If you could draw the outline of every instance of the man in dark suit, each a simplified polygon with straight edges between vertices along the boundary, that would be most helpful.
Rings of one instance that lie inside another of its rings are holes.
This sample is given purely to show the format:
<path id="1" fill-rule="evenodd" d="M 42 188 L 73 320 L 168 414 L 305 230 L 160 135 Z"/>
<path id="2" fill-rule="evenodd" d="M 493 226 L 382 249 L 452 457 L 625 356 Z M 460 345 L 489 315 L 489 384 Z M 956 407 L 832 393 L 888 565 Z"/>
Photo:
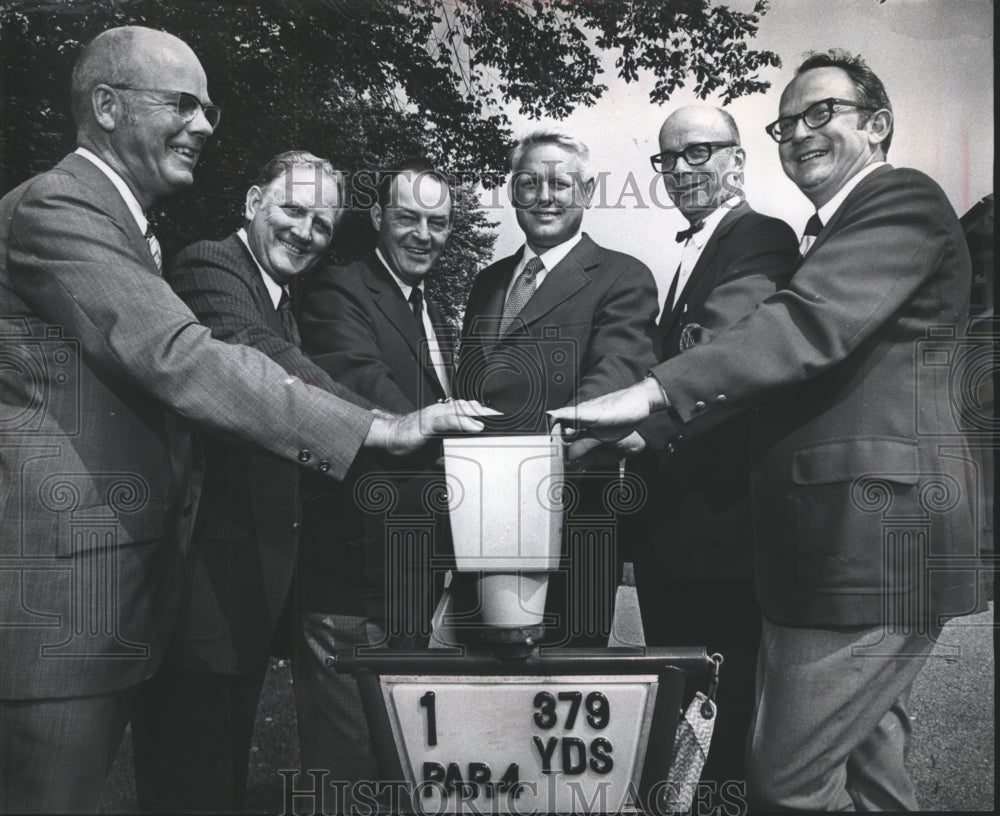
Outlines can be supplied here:
<path id="1" fill-rule="evenodd" d="M 940 188 L 922 173 L 885 164 L 894 118 L 883 85 L 862 60 L 839 50 L 807 58 L 781 97 L 779 119 L 767 128 L 777 142 L 784 170 L 817 209 L 806 231 L 805 256 L 786 289 L 769 296 L 754 312 L 715 338 L 651 369 L 653 377 L 623 391 L 555 414 L 588 427 L 628 424 L 668 405 L 674 424 L 689 438 L 732 407 L 760 405 L 753 417 L 751 497 L 758 596 L 764 615 L 748 770 L 750 806 L 764 810 L 915 809 L 917 801 L 903 762 L 911 726 L 906 710 L 909 691 L 945 618 L 976 611 L 975 467 L 966 439 L 954 428 L 947 366 L 935 365 L 949 349 L 922 355 L 921 344 L 936 336 L 962 337 L 968 321 L 970 261 L 958 220 Z"/>
<path id="2" fill-rule="evenodd" d="M 376 455 L 360 458 L 343 485 L 330 486 L 313 478 L 305 480 L 300 595 L 302 641 L 296 657 L 295 680 L 302 768 L 329 771 L 329 781 L 354 783 L 384 778 L 375 759 L 355 679 L 340 675 L 326 663 L 332 650 L 369 645 L 420 648 L 428 644 L 434 607 L 450 555 L 446 515 L 427 500 L 428 490 L 443 489 L 436 445 L 406 459 L 392 461 Z M 447 179 L 423 159 L 403 163 L 382 177 L 370 218 L 378 235 L 375 250 L 348 266 L 327 266 L 305 281 L 302 300 L 303 347 L 315 363 L 337 380 L 386 410 L 408 412 L 450 396 L 454 334 L 425 290 L 425 280 L 443 250 L 452 226 L 452 200 Z M 347 786 L 338 805 L 347 810 L 358 792 Z M 390 508 L 372 502 L 373 492 L 392 495 Z"/>
<path id="3" fill-rule="evenodd" d="M 294 569 L 299 526 L 297 479 L 293 464 L 218 437 L 204 435 L 205 477 L 189 555 L 185 563 L 178 622 L 163 665 L 143 688 L 132 724 L 138 801 L 144 812 L 226 812 L 244 810 L 249 752 L 257 704 L 279 618 L 286 622 L 276 648 L 290 655 L 291 613 L 283 614 Z M 246 194 L 244 226 L 224 240 L 196 242 L 177 255 L 164 277 L 216 339 L 255 347 L 300 379 L 334 393 L 347 392 L 302 354 L 287 288 L 325 255 L 342 205 L 341 178 L 328 162 L 304 151 L 287 151 L 268 161 Z"/>
<path id="4" fill-rule="evenodd" d="M 718 694 L 718 718 L 703 778 L 718 784 L 743 779 L 746 736 L 753 711 L 756 655 L 760 634 L 760 611 L 755 600 L 748 497 L 750 469 L 748 415 L 740 412 L 710 434 L 670 444 L 669 449 L 646 452 L 639 460 L 653 499 L 648 501 L 641 518 L 649 527 L 635 560 L 636 584 L 646 643 L 652 646 L 704 646 L 726 659 Z M 660 152 L 651 158 L 671 199 L 690 226 L 676 237 L 683 246 L 681 261 L 671 283 L 657 328 L 657 359 L 667 361 L 736 322 L 788 282 L 799 254 L 794 232 L 782 221 L 756 213 L 743 198 L 742 179 L 745 157 L 736 123 L 726 111 L 708 106 L 686 106 L 666 118 L 659 133 Z"/>
<path id="5" fill-rule="evenodd" d="M 195 517 L 201 482 L 194 424 L 230 433 L 273 454 L 342 478 L 362 445 L 408 452 L 423 442 L 421 430 L 480 425 L 464 416 L 475 405 L 398 417 L 378 415 L 305 383 L 253 349 L 215 341 L 160 276 L 160 248 L 148 227 L 144 211 L 160 198 L 190 185 L 201 149 L 219 121 L 219 110 L 210 104 L 205 73 L 191 49 L 174 36 L 138 26 L 105 31 L 83 50 L 72 75 L 72 103 L 80 148 L 53 169 L 26 182 L 0 201 L 0 310 L 4 324 L 3 443 L 0 447 L 3 573 L 0 579 L 0 810 L 18 812 L 97 810 L 106 776 L 125 729 L 137 688 L 159 665 L 176 615 L 182 563 Z"/>
<path id="6" fill-rule="evenodd" d="M 657 310 L 656 287 L 650 271 L 636 258 L 600 247 L 580 228 L 595 185 L 587 148 L 579 140 L 557 131 L 538 131 L 521 140 L 511 153 L 510 193 L 526 243 L 517 253 L 484 269 L 475 281 L 465 315 L 456 385 L 457 394 L 481 400 L 506 415 L 497 425 L 505 433 L 547 433 L 546 410 L 618 389 L 650 367 L 654 358 L 651 337 Z M 606 645 L 610 632 L 622 558 L 613 528 L 615 513 L 604 501 L 609 469 L 616 479 L 621 452 L 596 448 L 584 454 L 584 445 L 569 452 L 580 470 L 596 470 L 598 474 L 579 474 L 572 489 L 582 491 L 576 503 L 579 517 L 604 518 L 606 530 L 597 535 L 570 513 L 563 543 L 567 556 L 562 569 L 550 576 L 545 610 L 557 618 L 549 634 L 550 642 L 586 646 Z"/>

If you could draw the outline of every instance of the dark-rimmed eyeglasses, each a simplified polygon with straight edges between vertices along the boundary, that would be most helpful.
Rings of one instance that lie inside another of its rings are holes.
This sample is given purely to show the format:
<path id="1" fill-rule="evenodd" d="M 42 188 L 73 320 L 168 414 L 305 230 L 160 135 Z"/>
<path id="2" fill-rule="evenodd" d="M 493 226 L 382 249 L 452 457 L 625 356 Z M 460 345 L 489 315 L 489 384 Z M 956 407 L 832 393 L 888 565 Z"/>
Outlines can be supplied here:
<path id="1" fill-rule="evenodd" d="M 683 156 L 689 166 L 699 166 L 708 162 L 711 158 L 715 149 L 733 147 L 738 145 L 734 142 L 708 142 L 688 145 L 682 151 L 663 151 L 650 157 L 651 165 L 656 172 L 672 172 L 675 168 L 679 157 Z"/>
<path id="2" fill-rule="evenodd" d="M 175 112 L 183 121 L 188 122 L 193 120 L 201 109 L 212 130 L 216 129 L 221 119 L 222 111 L 217 105 L 203 105 L 197 97 L 187 92 L 162 89 L 137 87 L 118 84 L 111 84 L 108 86 L 116 89 L 158 94 L 175 99 Z"/>
<path id="3" fill-rule="evenodd" d="M 782 117 L 766 126 L 765 130 L 776 142 L 781 143 L 789 141 L 792 137 L 798 121 L 802 120 L 809 129 L 817 129 L 827 124 L 838 111 L 834 111 L 836 106 L 847 107 L 855 109 L 870 111 L 874 109 L 853 101 L 835 98 L 828 98 L 814 103 L 800 113 L 795 115 Z"/>

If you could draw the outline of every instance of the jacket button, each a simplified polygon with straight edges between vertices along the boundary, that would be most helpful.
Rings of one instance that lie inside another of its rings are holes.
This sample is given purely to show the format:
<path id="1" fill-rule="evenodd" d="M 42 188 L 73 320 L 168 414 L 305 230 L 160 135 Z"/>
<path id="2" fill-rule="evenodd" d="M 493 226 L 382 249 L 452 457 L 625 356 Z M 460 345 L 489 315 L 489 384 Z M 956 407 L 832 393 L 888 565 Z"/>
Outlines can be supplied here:
<path id="1" fill-rule="evenodd" d="M 727 398 L 725 394 L 720 394 L 715 397 L 715 401 L 718 405 L 726 402 Z"/>
<path id="2" fill-rule="evenodd" d="M 298 460 L 303 463 L 308 462 L 311 458 L 311 453 L 306 449 L 301 449 L 298 454 Z"/>
<path id="3" fill-rule="evenodd" d="M 667 448 L 667 452 L 672 455 L 675 451 L 675 445 L 672 443 L 668 443 Z"/>
<path id="4" fill-rule="evenodd" d="M 329 471 L 331 466 L 329 462 L 325 460 L 321 460 L 318 466 L 319 471 L 325 473 Z"/>
<path id="5" fill-rule="evenodd" d="M 301 530 L 301 523 L 296 521 L 292 523 L 291 528 L 292 532 L 295 533 Z"/>
<path id="6" fill-rule="evenodd" d="M 697 401 L 694 405 L 694 410 L 699 411 L 706 409 L 706 403 L 702 401 Z"/>

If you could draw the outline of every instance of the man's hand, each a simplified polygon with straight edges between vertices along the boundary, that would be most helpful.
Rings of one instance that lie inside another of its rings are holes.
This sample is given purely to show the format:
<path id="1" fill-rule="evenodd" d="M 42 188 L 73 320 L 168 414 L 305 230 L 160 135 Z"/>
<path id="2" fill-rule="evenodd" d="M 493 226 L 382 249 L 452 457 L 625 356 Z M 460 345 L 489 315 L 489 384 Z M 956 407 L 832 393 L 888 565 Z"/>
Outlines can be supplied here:
<path id="1" fill-rule="evenodd" d="M 364 443 L 365 447 L 382 449 L 393 455 L 403 455 L 418 449 L 429 437 L 458 433 L 469 433 L 481 431 L 484 425 L 474 417 L 499 415 L 498 411 L 486 407 L 475 401 L 456 400 L 442 403 L 437 403 L 403 416 L 390 414 L 374 409 L 375 418 L 370 427 Z"/>
<path id="2" fill-rule="evenodd" d="M 571 437 L 584 430 L 605 441 L 615 441 L 629 437 L 631 429 L 648 417 L 652 410 L 665 407 L 663 396 L 655 379 L 647 378 L 632 386 L 571 406 L 549 411 L 550 417 L 564 428 L 564 434 Z M 610 433 L 593 433 L 595 428 L 616 429 Z"/>

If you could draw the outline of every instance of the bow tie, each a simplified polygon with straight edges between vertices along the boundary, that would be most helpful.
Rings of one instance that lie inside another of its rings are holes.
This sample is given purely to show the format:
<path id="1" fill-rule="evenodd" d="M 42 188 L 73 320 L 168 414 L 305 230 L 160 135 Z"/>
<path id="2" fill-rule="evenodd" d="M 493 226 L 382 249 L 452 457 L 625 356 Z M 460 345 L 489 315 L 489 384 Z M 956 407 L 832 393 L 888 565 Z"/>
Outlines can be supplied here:
<path id="1" fill-rule="evenodd" d="M 704 225 L 704 220 L 700 220 L 692 224 L 688 229 L 679 231 L 676 235 L 676 241 L 679 243 L 686 241 L 695 234 L 701 231 Z"/>

